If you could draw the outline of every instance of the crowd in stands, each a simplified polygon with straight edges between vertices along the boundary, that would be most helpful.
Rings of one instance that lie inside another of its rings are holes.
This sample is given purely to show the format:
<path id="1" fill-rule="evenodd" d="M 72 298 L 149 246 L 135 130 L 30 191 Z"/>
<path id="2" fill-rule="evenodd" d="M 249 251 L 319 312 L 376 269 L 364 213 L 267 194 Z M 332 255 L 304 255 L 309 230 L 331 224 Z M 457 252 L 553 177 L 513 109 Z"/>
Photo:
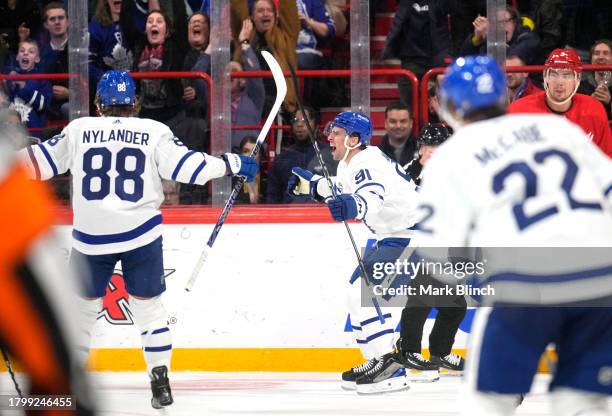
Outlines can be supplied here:
<path id="1" fill-rule="evenodd" d="M 89 79 L 92 92 L 103 73 L 110 69 L 134 71 L 211 71 L 210 14 L 211 0 L 89 0 Z M 314 69 L 348 68 L 350 63 L 337 60 L 333 53 L 348 44 L 348 10 L 346 0 L 230 0 L 232 43 L 229 72 L 268 70 L 260 51 L 270 50 L 283 68 Z M 486 52 L 488 20 L 485 0 L 369 0 L 373 26 L 377 12 L 394 13 L 383 51 L 372 56 L 379 65 L 394 59 L 420 78 L 431 68 L 447 65 L 453 57 Z M 542 64 L 552 49 L 568 47 L 576 50 L 584 63 L 612 64 L 612 1 L 605 0 L 509 0 L 506 8 L 498 12 L 497 18 L 506 32 L 507 66 Z M 55 0 L 0 0 L 0 69 L 4 74 L 68 73 L 68 33 L 70 22 L 66 2 Z M 282 148 L 273 161 L 266 160 L 270 152 L 262 152 L 263 172 L 253 186 L 245 188 L 242 203 L 302 203 L 306 201 L 287 195 L 284 189 L 292 166 L 300 166 L 317 172 L 317 161 L 310 145 L 306 125 L 308 119 L 314 131 L 319 132 L 319 112 L 321 108 L 348 104 L 348 99 L 334 100 L 333 93 L 339 83 L 323 78 L 305 78 L 297 92 L 290 81 L 283 107 L 284 121 L 292 127 L 285 134 Z M 209 150 L 209 86 L 201 79 L 140 79 L 141 116 L 165 123 L 188 146 L 197 150 Z M 44 127 L 61 125 L 68 117 L 68 81 L 47 80 L 7 81 L 0 83 L 0 105 L 10 105 L 37 138 L 44 140 L 57 132 L 57 128 L 43 132 Z M 258 126 L 271 108 L 275 95 L 273 79 L 265 78 L 234 78 L 231 84 L 232 148 L 242 150 L 253 144 L 258 131 L 244 126 Z M 415 116 L 411 107 L 411 84 L 401 78 L 398 84 L 400 101 L 388 103 L 384 113 L 384 135 L 378 144 L 388 156 L 405 166 L 415 155 L 416 144 L 411 132 Z M 611 120 L 612 72 L 584 72 L 579 90 L 602 103 Z M 541 74 L 514 73 L 508 75 L 508 98 L 512 101 L 542 89 Z M 206 203 L 207 191 L 195 199 L 189 187 L 180 187 L 169 184 L 167 189 L 176 195 L 175 202 Z M 438 121 L 436 110 L 440 77 L 432 79 L 429 90 L 430 121 Z M 318 138 L 330 171 L 336 170 L 322 137 Z M 298 109 L 298 97 L 307 104 L 306 117 Z"/>

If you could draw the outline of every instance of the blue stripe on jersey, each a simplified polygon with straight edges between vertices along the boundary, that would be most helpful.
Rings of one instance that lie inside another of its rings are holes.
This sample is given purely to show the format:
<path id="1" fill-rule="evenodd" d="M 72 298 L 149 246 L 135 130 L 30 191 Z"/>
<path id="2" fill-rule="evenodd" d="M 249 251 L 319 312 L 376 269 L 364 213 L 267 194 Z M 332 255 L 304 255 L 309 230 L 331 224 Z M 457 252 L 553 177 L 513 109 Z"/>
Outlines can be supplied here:
<path id="1" fill-rule="evenodd" d="M 47 150 L 43 144 L 39 144 L 38 146 L 41 150 L 48 162 L 51 167 L 53 172 L 53 176 L 54 176 L 58 175 L 58 171 L 56 166 Z"/>
<path id="2" fill-rule="evenodd" d="M 394 330 L 392 329 L 386 329 L 384 330 L 376 333 L 369 336 L 364 340 L 357 339 L 356 342 L 359 344 L 365 344 L 377 338 L 386 334 L 394 334 Z"/>
<path id="3" fill-rule="evenodd" d="M 371 182 L 363 185 L 356 189 L 355 193 L 364 188 L 370 186 L 380 186 L 385 192 L 385 188 L 382 184 L 375 182 Z"/>
<path id="4" fill-rule="evenodd" d="M 98 235 L 93 235 L 81 232 L 75 229 L 72 233 L 73 238 L 81 242 L 92 245 L 107 244 L 123 242 L 132 240 L 144 234 L 162 223 L 162 215 L 160 214 L 153 217 L 139 226 L 129 231 L 114 234 Z"/>
<path id="5" fill-rule="evenodd" d="M 487 282 L 506 281 L 512 281 L 528 283 L 560 283 L 577 280 L 583 280 L 607 276 L 612 280 L 612 264 L 604 267 L 576 272 L 550 275 L 537 275 L 513 273 L 502 273 L 496 274 L 487 279 Z"/>
<path id="6" fill-rule="evenodd" d="M 144 347 L 144 351 L 147 352 L 160 352 L 167 351 L 172 349 L 172 345 L 170 344 L 168 345 L 167 345 L 156 347 Z"/>
<path id="7" fill-rule="evenodd" d="M 205 159 L 205 157 L 202 153 L 202 155 L 204 158 L 204 159 L 196 169 L 191 177 L 189 182 L 190 184 L 194 184 L 196 179 L 198 175 L 207 163 Z"/>
<path id="8" fill-rule="evenodd" d="M 360 322 L 361 327 L 365 326 L 371 323 L 378 322 L 382 321 L 380 316 L 375 316 L 375 317 L 367 319 L 364 321 Z M 385 319 L 388 318 L 390 319 L 392 317 L 390 313 L 382 315 L 383 316 L 381 317 Z"/>
<path id="9" fill-rule="evenodd" d="M 35 177 L 36 181 L 41 179 L 40 170 L 38 163 L 34 155 L 34 153 L 31 146 L 28 146 L 27 149 L 28 155 L 35 171 Z"/>
<path id="10" fill-rule="evenodd" d="M 384 200 L 384 197 L 377 193 L 372 191 L 370 191 L 368 192 L 376 196 L 384 202 L 385 198 Z"/>
<path id="11" fill-rule="evenodd" d="M 604 195 L 607 197 L 610 192 L 612 192 L 612 184 L 610 184 L 608 188 L 604 191 Z"/>
<path id="12" fill-rule="evenodd" d="M 187 159 L 191 156 L 197 152 L 194 151 L 189 151 L 181 158 L 172 174 L 172 180 L 176 180 L 176 179 L 181 168 Z"/>

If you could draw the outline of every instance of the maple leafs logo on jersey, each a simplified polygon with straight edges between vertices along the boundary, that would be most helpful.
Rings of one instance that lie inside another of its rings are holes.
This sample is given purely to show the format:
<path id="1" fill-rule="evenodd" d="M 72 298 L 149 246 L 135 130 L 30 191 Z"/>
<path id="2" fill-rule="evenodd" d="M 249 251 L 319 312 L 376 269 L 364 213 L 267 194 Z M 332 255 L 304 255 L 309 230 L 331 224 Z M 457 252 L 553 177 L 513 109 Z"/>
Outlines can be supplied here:
<path id="1" fill-rule="evenodd" d="M 22 123 L 27 123 L 30 119 L 29 117 L 32 110 L 32 107 L 26 103 L 22 98 L 16 97 L 12 103 L 10 104 L 9 109 L 12 109 L 18 112 L 20 115 Z"/>
<path id="2" fill-rule="evenodd" d="M 110 280 L 103 298 L 103 307 L 98 319 L 103 318 L 109 323 L 113 325 L 130 325 L 134 324 L 133 315 L 129 307 L 129 295 L 125 287 L 122 271 L 116 269 Z M 164 278 L 166 278 L 175 272 L 175 269 L 164 269 Z"/>

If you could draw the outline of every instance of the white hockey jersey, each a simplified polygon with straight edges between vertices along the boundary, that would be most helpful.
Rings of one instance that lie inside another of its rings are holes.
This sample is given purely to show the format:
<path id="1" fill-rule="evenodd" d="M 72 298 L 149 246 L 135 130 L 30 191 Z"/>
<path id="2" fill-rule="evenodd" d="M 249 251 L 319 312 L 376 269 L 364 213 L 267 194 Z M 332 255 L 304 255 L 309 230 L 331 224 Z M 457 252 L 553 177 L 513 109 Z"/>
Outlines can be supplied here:
<path id="1" fill-rule="evenodd" d="M 105 254 L 123 252 L 146 245 L 160 236 L 162 219 L 159 207 L 164 198 L 161 179 L 201 185 L 211 179 L 223 176 L 227 170 L 224 160 L 199 152 L 191 151 L 177 139 L 166 125 L 149 119 L 110 117 L 88 117 L 78 119 L 68 124 L 60 134 L 41 144 L 21 150 L 23 157 L 35 178 L 45 180 L 70 170 L 72 175 L 72 205 L 74 213 L 73 245 L 75 249 L 86 254 Z"/>
<path id="2" fill-rule="evenodd" d="M 332 179 L 339 194 L 353 194 L 358 200 L 359 211 L 357 219 L 362 220 L 367 227 L 374 233 L 379 240 L 390 237 L 409 238 L 415 233 L 410 229 L 414 226 L 417 215 L 418 197 L 415 184 L 400 166 L 381 151 L 378 147 L 369 146 L 350 159 L 349 164 L 342 160 L 338 165 L 337 176 Z M 318 182 L 317 192 L 325 198 L 331 197 L 331 193 L 325 179 Z"/>
<path id="3" fill-rule="evenodd" d="M 559 286 L 557 301 L 567 301 L 566 295 L 589 299 L 596 287 L 600 294 L 605 290 L 612 292 L 612 162 L 592 143 L 579 127 L 556 115 L 510 115 L 466 125 L 440 146 L 424 168 L 419 221 L 419 246 L 427 247 L 575 247 L 575 250 L 551 252 L 576 252 L 585 257 L 588 250 L 579 251 L 579 247 L 605 247 L 610 256 L 599 256 L 591 264 L 597 272 L 584 273 L 574 259 L 556 258 L 548 263 L 537 259 L 524 265 L 514 259 L 499 258 L 496 267 L 502 264 L 513 268 L 514 273 L 506 273 L 503 277 L 523 282 L 542 278 L 545 283 L 554 281 L 574 286 Z M 598 279 L 597 287 L 585 283 L 588 278 Z M 503 250 L 498 250 L 495 255 L 503 257 Z"/>

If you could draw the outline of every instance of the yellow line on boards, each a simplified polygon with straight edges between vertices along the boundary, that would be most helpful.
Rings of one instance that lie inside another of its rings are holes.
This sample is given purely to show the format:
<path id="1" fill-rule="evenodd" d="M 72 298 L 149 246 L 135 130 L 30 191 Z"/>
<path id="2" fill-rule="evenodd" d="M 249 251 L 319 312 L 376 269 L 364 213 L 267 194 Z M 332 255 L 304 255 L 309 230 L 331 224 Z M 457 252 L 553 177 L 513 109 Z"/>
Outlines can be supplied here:
<path id="1" fill-rule="evenodd" d="M 270 372 L 342 372 L 364 361 L 358 349 L 344 348 L 177 348 L 173 350 L 171 367 L 171 371 L 202 371 L 225 372 L 259 371 Z M 94 371 L 144 371 L 146 367 L 141 349 L 133 348 L 106 348 L 92 350 L 89 359 L 89 368 Z M 539 372 L 547 372 L 546 360 L 540 360 Z M 552 351 L 547 351 L 550 360 L 556 362 L 556 355 Z M 466 353 L 465 348 L 452 351 L 465 357 Z M 17 362 L 13 362 L 13 368 L 17 371 L 22 370 Z M 4 362 L 0 361 L 0 372 L 6 372 Z M 428 358 L 429 352 L 424 350 L 422 354 Z"/>

